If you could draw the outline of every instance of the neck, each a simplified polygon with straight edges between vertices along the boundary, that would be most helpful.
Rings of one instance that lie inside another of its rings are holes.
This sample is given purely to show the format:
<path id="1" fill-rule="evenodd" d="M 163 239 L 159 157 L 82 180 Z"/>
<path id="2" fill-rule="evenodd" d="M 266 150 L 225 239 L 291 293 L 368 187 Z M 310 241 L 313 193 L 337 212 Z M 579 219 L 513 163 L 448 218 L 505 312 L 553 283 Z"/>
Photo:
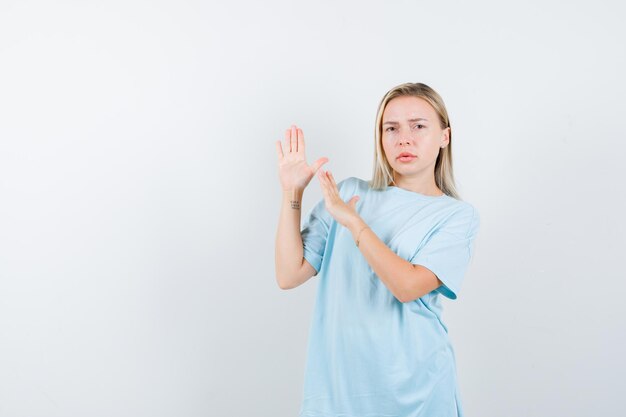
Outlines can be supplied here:
<path id="1" fill-rule="evenodd" d="M 441 196 L 443 193 L 437 186 L 435 182 L 434 177 L 428 179 L 408 178 L 399 177 L 398 175 L 395 175 L 395 179 L 389 185 L 404 189 L 410 191 L 429 196 Z"/>

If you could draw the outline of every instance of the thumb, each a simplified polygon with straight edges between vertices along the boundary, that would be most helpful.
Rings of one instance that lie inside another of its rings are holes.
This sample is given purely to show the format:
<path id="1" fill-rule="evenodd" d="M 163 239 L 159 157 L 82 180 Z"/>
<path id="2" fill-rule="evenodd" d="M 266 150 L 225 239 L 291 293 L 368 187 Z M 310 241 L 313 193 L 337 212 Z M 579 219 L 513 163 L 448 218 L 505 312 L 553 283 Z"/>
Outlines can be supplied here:
<path id="1" fill-rule="evenodd" d="M 359 199 L 359 196 L 353 196 L 349 201 L 349 203 L 348 203 L 351 208 L 355 209 L 356 204 Z"/>
<path id="2" fill-rule="evenodd" d="M 324 157 L 320 157 L 311 167 L 313 172 L 316 173 L 318 170 L 323 164 L 328 162 L 328 158 Z"/>

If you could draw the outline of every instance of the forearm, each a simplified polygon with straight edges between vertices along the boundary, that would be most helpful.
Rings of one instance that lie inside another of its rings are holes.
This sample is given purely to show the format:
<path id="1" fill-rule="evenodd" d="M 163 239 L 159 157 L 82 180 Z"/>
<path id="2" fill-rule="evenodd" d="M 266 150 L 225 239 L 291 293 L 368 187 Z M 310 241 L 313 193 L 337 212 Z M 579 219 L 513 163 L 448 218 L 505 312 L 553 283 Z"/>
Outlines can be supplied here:
<path id="1" fill-rule="evenodd" d="M 275 260 L 276 276 L 279 281 L 287 278 L 292 275 L 301 268 L 303 257 L 303 245 L 300 228 L 301 218 L 301 205 L 304 190 L 294 190 L 283 192 L 281 204 L 281 208 L 275 245 Z"/>
<path id="2" fill-rule="evenodd" d="M 362 219 L 356 218 L 348 227 L 355 241 L 359 239 L 358 248 L 372 269 L 394 296 L 401 302 L 406 302 L 420 297 L 434 290 L 438 285 L 437 279 L 430 271 L 422 269 L 420 265 L 414 265 L 396 254 L 372 231 Z"/>

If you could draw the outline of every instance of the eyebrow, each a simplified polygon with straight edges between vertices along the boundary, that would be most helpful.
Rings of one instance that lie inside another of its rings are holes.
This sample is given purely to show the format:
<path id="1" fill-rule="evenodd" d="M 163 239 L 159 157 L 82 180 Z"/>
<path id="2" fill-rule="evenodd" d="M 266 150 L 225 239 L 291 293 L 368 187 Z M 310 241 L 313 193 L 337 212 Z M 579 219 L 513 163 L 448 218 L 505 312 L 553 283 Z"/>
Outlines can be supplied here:
<path id="1" fill-rule="evenodd" d="M 413 118 L 415 119 L 410 119 L 407 121 L 412 122 L 423 120 L 424 121 L 428 121 L 427 119 L 423 118 Z M 384 122 L 383 125 L 389 124 L 393 124 L 396 125 L 399 123 L 395 121 L 386 121 L 388 122 Z"/>

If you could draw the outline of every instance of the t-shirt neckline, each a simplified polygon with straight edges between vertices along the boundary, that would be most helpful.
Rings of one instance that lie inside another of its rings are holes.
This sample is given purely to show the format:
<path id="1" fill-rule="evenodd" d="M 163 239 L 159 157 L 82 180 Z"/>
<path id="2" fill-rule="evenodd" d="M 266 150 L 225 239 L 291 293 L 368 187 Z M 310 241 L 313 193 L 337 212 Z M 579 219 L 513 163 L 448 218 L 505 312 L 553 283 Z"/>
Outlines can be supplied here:
<path id="1" fill-rule="evenodd" d="M 396 186 L 392 186 L 390 185 L 386 187 L 397 193 L 416 196 L 421 198 L 428 199 L 442 199 L 448 196 L 445 193 L 439 196 L 431 196 L 412 191 L 408 190 Z"/>

